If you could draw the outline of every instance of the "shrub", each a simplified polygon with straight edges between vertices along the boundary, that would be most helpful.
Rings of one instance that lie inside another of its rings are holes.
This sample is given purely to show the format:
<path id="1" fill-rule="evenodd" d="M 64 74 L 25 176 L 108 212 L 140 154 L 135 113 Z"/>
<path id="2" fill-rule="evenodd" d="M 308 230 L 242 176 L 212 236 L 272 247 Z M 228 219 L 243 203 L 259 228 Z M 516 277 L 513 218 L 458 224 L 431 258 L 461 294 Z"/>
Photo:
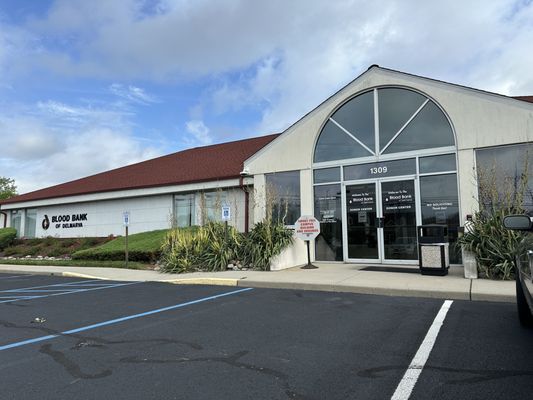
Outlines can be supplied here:
<path id="1" fill-rule="evenodd" d="M 517 183 L 513 178 L 498 182 L 495 171 L 478 171 L 479 203 L 480 210 L 474 213 L 472 222 L 465 224 L 465 234 L 457 241 L 464 249 L 473 253 L 478 264 L 478 271 L 481 277 L 506 280 L 514 279 L 515 267 L 515 257 L 525 234 L 520 232 L 506 229 L 503 225 L 503 220 L 506 215 L 525 213 L 524 200 L 528 185 L 528 175 L 523 175 Z"/>
<path id="2" fill-rule="evenodd" d="M 245 236 L 244 246 L 241 249 L 240 258 L 243 264 L 252 268 L 262 270 L 269 270 L 272 259 L 279 254 L 286 248 L 292 244 L 293 240 L 293 232 L 285 227 L 282 223 L 267 220 L 257 223 L 249 234 Z"/>
<path id="3" fill-rule="evenodd" d="M 227 232 L 223 223 L 211 222 L 205 226 L 193 230 L 176 228 L 170 231 L 166 236 L 161 249 L 161 258 L 162 270 L 166 272 L 182 273 L 196 271 L 219 271 L 226 270 L 229 263 L 234 262 L 239 262 L 247 267 L 264 270 L 269 270 L 272 258 L 279 254 L 292 243 L 292 232 L 284 227 L 281 223 L 273 223 L 270 221 L 257 224 L 247 236 L 238 232 L 234 227 L 228 226 Z"/>
<path id="4" fill-rule="evenodd" d="M 9 246 L 14 242 L 16 238 L 17 232 L 15 228 L 3 228 L 1 229 L 0 230 L 0 250 L 2 250 Z"/>

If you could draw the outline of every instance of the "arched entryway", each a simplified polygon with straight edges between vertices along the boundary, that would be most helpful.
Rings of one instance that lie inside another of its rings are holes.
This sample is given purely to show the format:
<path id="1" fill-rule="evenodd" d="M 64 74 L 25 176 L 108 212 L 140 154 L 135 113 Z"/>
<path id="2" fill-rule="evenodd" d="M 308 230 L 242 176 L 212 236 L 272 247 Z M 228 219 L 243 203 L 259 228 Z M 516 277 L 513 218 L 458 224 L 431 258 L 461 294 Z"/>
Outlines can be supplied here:
<path id="1" fill-rule="evenodd" d="M 417 259 L 416 225 L 435 223 L 448 225 L 452 242 L 451 261 L 460 263 L 459 252 L 453 249 L 459 224 L 459 214 L 455 136 L 451 123 L 441 108 L 429 97 L 412 89 L 400 87 L 379 87 L 360 93 L 341 104 L 325 121 L 316 141 L 313 164 L 315 215 L 321 222 L 322 235 L 316 241 L 316 260 L 393 263 L 414 263 Z"/>

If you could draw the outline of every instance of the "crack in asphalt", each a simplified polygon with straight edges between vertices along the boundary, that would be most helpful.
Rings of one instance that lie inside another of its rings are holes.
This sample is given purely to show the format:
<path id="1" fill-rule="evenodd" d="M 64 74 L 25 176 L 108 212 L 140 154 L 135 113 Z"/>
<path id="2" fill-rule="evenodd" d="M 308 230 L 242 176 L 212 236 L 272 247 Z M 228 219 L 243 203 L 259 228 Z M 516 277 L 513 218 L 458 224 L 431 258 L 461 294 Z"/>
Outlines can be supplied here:
<path id="1" fill-rule="evenodd" d="M 50 356 L 53 360 L 59 364 L 74 378 L 87 380 L 88 379 L 98 379 L 107 377 L 112 374 L 112 369 L 106 369 L 98 373 L 92 374 L 88 374 L 83 372 L 78 364 L 71 360 L 62 352 L 57 350 L 53 350 L 51 344 L 45 344 L 41 346 L 39 352 Z"/>
<path id="2" fill-rule="evenodd" d="M 125 357 L 119 360 L 123 363 L 142 364 L 179 364 L 186 363 L 209 362 L 219 362 L 237 368 L 244 369 L 266 375 L 274 378 L 280 382 L 281 386 L 288 398 L 299 400 L 310 400 L 311 398 L 298 393 L 290 389 L 289 378 L 285 373 L 266 367 L 262 367 L 240 361 L 242 357 L 246 356 L 250 352 L 245 350 L 227 356 L 211 357 L 186 358 L 184 357 L 176 358 L 154 359 L 144 358 L 136 356 Z"/>
<path id="3" fill-rule="evenodd" d="M 443 372 L 450 373 L 466 374 L 475 375 L 473 376 L 456 379 L 449 379 L 444 381 L 445 384 L 459 385 L 485 382 L 520 376 L 533 376 L 533 371 L 519 370 L 498 370 L 466 369 L 443 367 L 428 365 L 424 366 L 424 370 Z M 399 370 L 403 371 L 406 370 L 406 366 L 382 366 L 358 371 L 357 376 L 365 378 L 376 379 L 384 377 L 383 372 Z"/>

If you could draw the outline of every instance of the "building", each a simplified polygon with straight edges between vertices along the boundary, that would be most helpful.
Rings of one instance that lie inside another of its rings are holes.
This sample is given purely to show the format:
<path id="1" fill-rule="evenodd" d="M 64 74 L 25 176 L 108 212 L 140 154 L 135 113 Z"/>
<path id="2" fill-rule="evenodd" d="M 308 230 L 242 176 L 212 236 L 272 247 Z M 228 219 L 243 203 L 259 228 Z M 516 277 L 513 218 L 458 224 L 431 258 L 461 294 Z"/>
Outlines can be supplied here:
<path id="1" fill-rule="evenodd" d="M 392 70 L 374 65 L 280 134 L 192 149 L 15 197 L 1 203 L 0 209 L 8 214 L 8 225 L 15 226 L 23 236 L 102 236 L 122 233 L 122 212 L 130 211 L 132 232 L 198 224 L 219 217 L 220 203 L 232 206 L 232 223 L 242 231 L 263 218 L 269 208 L 268 199 L 275 199 L 272 211 L 290 225 L 301 215 L 314 215 L 321 223 L 321 232 L 312 252 L 317 260 L 349 262 L 412 264 L 417 262 L 416 225 L 429 223 L 448 224 L 452 245 L 468 215 L 478 209 L 480 171 L 484 171 L 499 182 L 500 190 L 505 184 L 518 185 L 521 178 L 530 176 L 526 202 L 533 211 L 533 96 L 510 97 Z M 305 262 L 305 254 L 298 243 L 283 265 L 292 265 Z M 451 251 L 451 263 L 461 264 L 461 252 Z"/>

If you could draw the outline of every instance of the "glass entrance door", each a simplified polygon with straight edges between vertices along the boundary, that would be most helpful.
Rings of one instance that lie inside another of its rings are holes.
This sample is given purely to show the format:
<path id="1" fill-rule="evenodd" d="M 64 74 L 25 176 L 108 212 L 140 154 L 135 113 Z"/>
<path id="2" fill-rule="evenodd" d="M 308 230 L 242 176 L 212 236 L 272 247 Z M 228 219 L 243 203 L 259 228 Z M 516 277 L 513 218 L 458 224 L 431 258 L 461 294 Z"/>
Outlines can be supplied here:
<path id="1" fill-rule="evenodd" d="M 383 238 L 382 242 L 383 246 L 383 257 L 384 261 L 391 260 L 418 260 L 417 242 L 415 189 L 414 180 L 397 181 L 381 182 L 381 213 L 383 220 Z"/>
<path id="2" fill-rule="evenodd" d="M 418 258 L 416 231 L 417 220 L 416 216 L 415 185 L 413 178 L 407 180 L 385 181 L 346 185 L 346 243 L 347 259 L 353 261 L 414 263 Z"/>
<path id="3" fill-rule="evenodd" d="M 367 184 L 350 185 L 346 186 L 347 239 L 348 245 L 346 246 L 349 259 L 370 259 L 379 260 L 380 256 L 378 246 L 378 223 L 376 201 L 376 183 L 369 183 Z"/>

